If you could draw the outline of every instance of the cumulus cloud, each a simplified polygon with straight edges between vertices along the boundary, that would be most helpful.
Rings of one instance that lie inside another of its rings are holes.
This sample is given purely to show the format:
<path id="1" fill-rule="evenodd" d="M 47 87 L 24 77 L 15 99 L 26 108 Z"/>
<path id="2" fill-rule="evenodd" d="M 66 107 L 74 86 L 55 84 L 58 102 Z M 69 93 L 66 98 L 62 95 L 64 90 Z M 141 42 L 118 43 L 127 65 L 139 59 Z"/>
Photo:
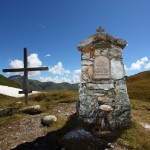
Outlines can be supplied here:
<path id="1" fill-rule="evenodd" d="M 128 69 L 126 65 L 124 65 L 124 68 L 126 71 L 130 69 L 129 68 Z"/>
<path id="2" fill-rule="evenodd" d="M 42 63 L 38 56 L 38 54 L 34 54 L 36 53 L 29 55 L 28 58 L 28 67 L 41 67 L 42 65 Z M 15 59 L 17 60 L 13 60 L 8 64 L 13 68 L 23 68 L 24 66 L 24 64 L 22 60 Z M 40 71 L 31 71 L 30 73 L 29 71 L 29 76 L 35 76 L 40 75 Z M 22 76 L 22 73 L 14 73 L 17 74 L 21 74 Z"/>
<path id="3" fill-rule="evenodd" d="M 62 62 L 58 62 L 55 66 L 49 68 L 49 72 L 53 74 L 63 75 L 64 74 L 68 74 L 72 73 L 68 70 L 65 70 L 62 64 Z"/>
<path id="4" fill-rule="evenodd" d="M 13 68 L 23 68 L 24 66 L 23 61 L 16 59 L 17 60 L 13 60 L 8 64 Z"/>
<path id="5" fill-rule="evenodd" d="M 41 77 L 40 76 L 39 81 L 44 82 L 52 82 L 59 83 L 66 82 L 71 83 L 71 80 L 67 78 L 63 77 L 62 78 L 57 76 L 53 78 L 51 77 Z"/>
<path id="6" fill-rule="evenodd" d="M 28 66 L 31 67 L 38 67 L 42 66 L 42 63 L 38 56 L 38 54 L 34 54 L 36 53 L 29 55 L 28 58 Z"/>
<path id="7" fill-rule="evenodd" d="M 80 81 L 80 79 L 81 69 L 76 69 L 78 70 L 74 70 L 73 73 L 72 79 L 72 83 L 79 83 Z"/>
<path id="8" fill-rule="evenodd" d="M 36 53 L 29 55 L 28 58 L 28 67 L 41 67 L 42 65 L 42 61 L 39 59 L 38 54 L 34 54 Z M 29 71 L 29 76 L 36 76 L 40 75 L 41 72 L 39 71 L 31 71 L 30 73 Z"/>
<path id="9" fill-rule="evenodd" d="M 146 70 L 147 69 L 150 69 L 150 61 L 149 63 L 145 65 Z"/>
<path id="10" fill-rule="evenodd" d="M 80 75 L 74 74 L 73 76 L 72 83 L 79 83 L 80 81 Z"/>
<path id="11" fill-rule="evenodd" d="M 76 69 L 78 70 L 74 70 L 74 74 L 81 74 L 81 69 Z"/>
<path id="12" fill-rule="evenodd" d="M 143 67 L 146 67 L 147 66 L 146 62 L 148 62 L 148 57 L 144 57 L 142 58 L 139 60 L 138 60 L 134 63 L 132 63 L 130 68 L 127 68 L 126 64 L 125 66 L 125 70 L 132 70 L 130 71 L 135 70 L 139 70 Z"/>
<path id="13" fill-rule="evenodd" d="M 60 71 L 57 70 L 59 70 L 62 70 L 57 68 L 62 68 L 62 66 L 60 64 L 62 63 L 58 63 L 56 68 L 56 65 L 54 70 L 56 71 L 56 69 L 58 72 L 57 71 L 57 74 L 59 74 L 59 76 L 53 77 L 41 77 L 40 76 L 39 81 L 44 82 L 53 82 L 58 83 L 67 82 L 72 84 L 75 83 L 79 83 L 80 81 L 80 79 L 81 69 L 78 69 L 71 72 L 69 70 L 69 75 L 67 74 L 58 73 Z M 61 67 L 57 67 L 60 65 Z M 55 75 L 56 73 L 56 72 L 55 71 Z"/>

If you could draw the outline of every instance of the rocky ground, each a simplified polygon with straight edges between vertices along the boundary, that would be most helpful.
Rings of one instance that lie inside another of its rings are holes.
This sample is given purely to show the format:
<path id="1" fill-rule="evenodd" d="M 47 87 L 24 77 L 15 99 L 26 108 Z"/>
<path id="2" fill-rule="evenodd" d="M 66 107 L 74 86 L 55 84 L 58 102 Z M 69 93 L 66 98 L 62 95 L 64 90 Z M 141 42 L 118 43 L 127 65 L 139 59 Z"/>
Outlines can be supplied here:
<path id="1" fill-rule="evenodd" d="M 18 149 L 24 149 L 23 146 L 26 147 L 25 145 L 31 146 L 29 147 L 35 146 L 35 148 L 38 147 L 38 142 L 36 142 L 36 140 L 38 141 L 38 138 L 41 137 L 41 139 L 40 140 L 44 142 L 44 141 L 47 137 L 47 135 L 49 132 L 49 128 L 45 127 L 42 126 L 41 122 L 41 118 L 47 114 L 45 113 L 40 113 L 42 114 L 32 115 L 27 115 L 4 126 L 1 126 L 0 129 L 0 150 Z M 50 111 L 55 115 L 56 113 L 58 117 L 67 117 L 74 113 L 75 113 L 75 103 L 65 104 L 67 103 L 59 103 L 57 107 L 53 108 L 54 109 Z M 22 146 L 18 146 L 22 144 Z M 34 148 L 30 148 L 33 149 L 34 149 Z M 45 146 L 46 148 L 46 145 Z"/>
<path id="2" fill-rule="evenodd" d="M 56 135 L 52 132 L 50 132 L 50 128 L 46 127 L 43 127 L 41 124 L 41 118 L 47 114 L 45 113 L 40 113 L 42 114 L 32 115 L 27 115 L 23 116 L 23 117 L 11 122 L 4 126 L 1 126 L 0 129 L 0 150 L 11 150 L 9 149 L 18 150 L 51 150 L 60 149 L 57 145 L 52 139 L 54 139 Z M 51 112 L 59 118 L 60 117 L 68 117 L 72 114 L 75 113 L 75 103 L 61 103 L 56 106 Z M 118 144 L 114 143 L 111 149 L 120 150 L 126 150 L 126 149 L 119 146 Z"/>

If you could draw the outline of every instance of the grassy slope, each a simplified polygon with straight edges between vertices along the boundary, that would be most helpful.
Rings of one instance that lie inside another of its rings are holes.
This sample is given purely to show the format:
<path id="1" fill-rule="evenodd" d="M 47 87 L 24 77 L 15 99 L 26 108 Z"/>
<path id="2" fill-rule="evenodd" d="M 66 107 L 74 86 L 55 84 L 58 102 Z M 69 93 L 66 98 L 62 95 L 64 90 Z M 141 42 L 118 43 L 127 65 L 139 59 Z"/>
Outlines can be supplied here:
<path id="1" fill-rule="evenodd" d="M 20 84 L 19 84 L 15 82 L 10 80 L 2 75 L 0 75 L 0 85 L 4 85 L 12 87 L 20 88 Z"/>
<path id="2" fill-rule="evenodd" d="M 130 148 L 135 149 L 149 150 L 150 145 L 150 141 L 149 136 L 150 138 L 150 132 L 142 127 L 140 123 L 146 123 L 150 124 L 150 96 L 149 98 L 150 93 L 149 88 L 150 90 L 150 71 L 146 71 L 133 76 L 127 78 L 127 82 L 128 90 L 130 98 L 132 111 L 132 127 L 129 129 L 123 132 L 122 134 L 117 140 L 120 144 L 125 145 Z M 41 93 L 30 97 L 30 105 L 37 104 L 39 103 L 45 111 L 50 111 L 51 107 L 55 107 L 58 103 L 75 101 L 78 99 L 78 95 L 77 91 L 50 91 L 47 93 Z M 66 120 L 62 118 L 61 122 L 59 119 L 59 127 L 56 122 L 53 127 L 53 130 L 57 130 L 66 123 Z M 2 99 L 8 102 L 8 104 L 12 103 L 11 98 L 0 95 L 0 99 Z M 75 124 L 75 120 L 73 123 Z M 38 100 L 39 102 L 36 101 Z"/>
<path id="3" fill-rule="evenodd" d="M 126 78 L 128 79 L 126 79 L 127 83 L 128 91 L 130 99 L 150 100 L 150 71 L 144 71 L 146 72 L 142 72 L 132 76 Z"/>
<path id="4" fill-rule="evenodd" d="M 141 122 L 150 124 L 150 112 L 149 114 L 150 103 L 149 101 L 141 100 L 131 99 L 132 117 L 132 127 L 129 129 L 123 132 L 121 136 L 117 138 L 118 143 L 119 143 L 133 149 L 149 150 L 150 145 L 150 141 L 149 136 L 150 138 L 150 132 L 143 128 L 140 124 Z M 31 95 L 30 98 L 29 105 L 32 105 L 39 104 L 42 106 L 42 110 L 50 114 L 52 113 L 51 110 L 56 106 L 61 103 L 67 103 L 74 102 L 78 99 L 78 95 L 77 91 L 49 91 L 46 93 L 42 93 L 34 95 Z M 67 118 L 59 118 L 58 122 L 56 122 L 51 128 L 50 126 L 50 131 L 59 131 L 61 127 L 62 132 L 64 133 L 73 128 L 75 128 L 79 125 L 76 119 L 68 120 L 65 119 Z M 6 100 L 5 101 L 5 105 L 8 101 L 7 105 L 11 106 L 9 105 L 15 106 L 15 104 L 10 97 L 2 96 L 0 99 Z M 14 116 L 6 118 L 1 118 L 0 120 L 0 124 L 4 124 L 13 119 L 17 119 L 16 115 L 12 115 Z M 63 129 L 63 126 L 67 126 L 65 125 L 69 126 Z M 17 101 L 21 98 L 17 99 L 14 99 Z M 67 121 L 68 122 L 70 123 L 68 125 Z"/>

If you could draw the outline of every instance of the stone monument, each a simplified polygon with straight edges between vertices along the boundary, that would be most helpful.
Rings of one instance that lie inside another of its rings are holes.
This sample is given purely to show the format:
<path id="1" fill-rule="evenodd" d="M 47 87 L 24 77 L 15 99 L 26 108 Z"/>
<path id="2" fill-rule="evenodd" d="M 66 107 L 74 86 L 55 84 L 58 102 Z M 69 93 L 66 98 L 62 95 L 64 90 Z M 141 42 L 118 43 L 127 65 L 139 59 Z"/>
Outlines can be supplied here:
<path id="1" fill-rule="evenodd" d="M 124 65 L 122 59 L 122 50 L 126 45 L 127 43 L 124 39 L 116 38 L 109 34 L 104 32 L 104 29 L 97 29 L 97 33 L 87 38 L 78 45 L 78 48 L 81 52 L 81 67 L 82 65 L 81 74 L 81 81 L 79 85 L 79 100 L 77 104 L 77 111 L 80 119 L 84 122 L 91 124 L 95 124 L 100 131 L 114 131 L 119 129 L 121 130 L 129 127 L 131 122 L 131 115 L 130 104 L 126 86 Z"/>

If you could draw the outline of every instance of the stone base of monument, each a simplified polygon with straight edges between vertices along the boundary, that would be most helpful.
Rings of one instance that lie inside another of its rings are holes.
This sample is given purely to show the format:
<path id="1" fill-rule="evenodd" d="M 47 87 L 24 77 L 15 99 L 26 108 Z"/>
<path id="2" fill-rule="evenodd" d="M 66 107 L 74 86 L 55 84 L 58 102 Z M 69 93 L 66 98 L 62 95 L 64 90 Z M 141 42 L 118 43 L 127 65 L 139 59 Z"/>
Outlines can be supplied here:
<path id="1" fill-rule="evenodd" d="M 89 37 L 82 42 L 78 46 L 78 48 L 81 52 L 81 63 L 82 67 L 81 72 L 81 81 L 79 85 L 79 100 L 77 104 L 77 112 L 80 119 L 84 122 L 94 125 L 95 130 L 99 133 L 104 134 L 110 133 L 118 130 L 122 130 L 130 127 L 131 121 L 131 113 L 130 104 L 128 96 L 125 78 L 125 74 L 124 67 L 122 59 L 122 49 L 126 46 L 127 42 L 121 39 L 116 38 L 107 33 L 98 33 Z"/>

